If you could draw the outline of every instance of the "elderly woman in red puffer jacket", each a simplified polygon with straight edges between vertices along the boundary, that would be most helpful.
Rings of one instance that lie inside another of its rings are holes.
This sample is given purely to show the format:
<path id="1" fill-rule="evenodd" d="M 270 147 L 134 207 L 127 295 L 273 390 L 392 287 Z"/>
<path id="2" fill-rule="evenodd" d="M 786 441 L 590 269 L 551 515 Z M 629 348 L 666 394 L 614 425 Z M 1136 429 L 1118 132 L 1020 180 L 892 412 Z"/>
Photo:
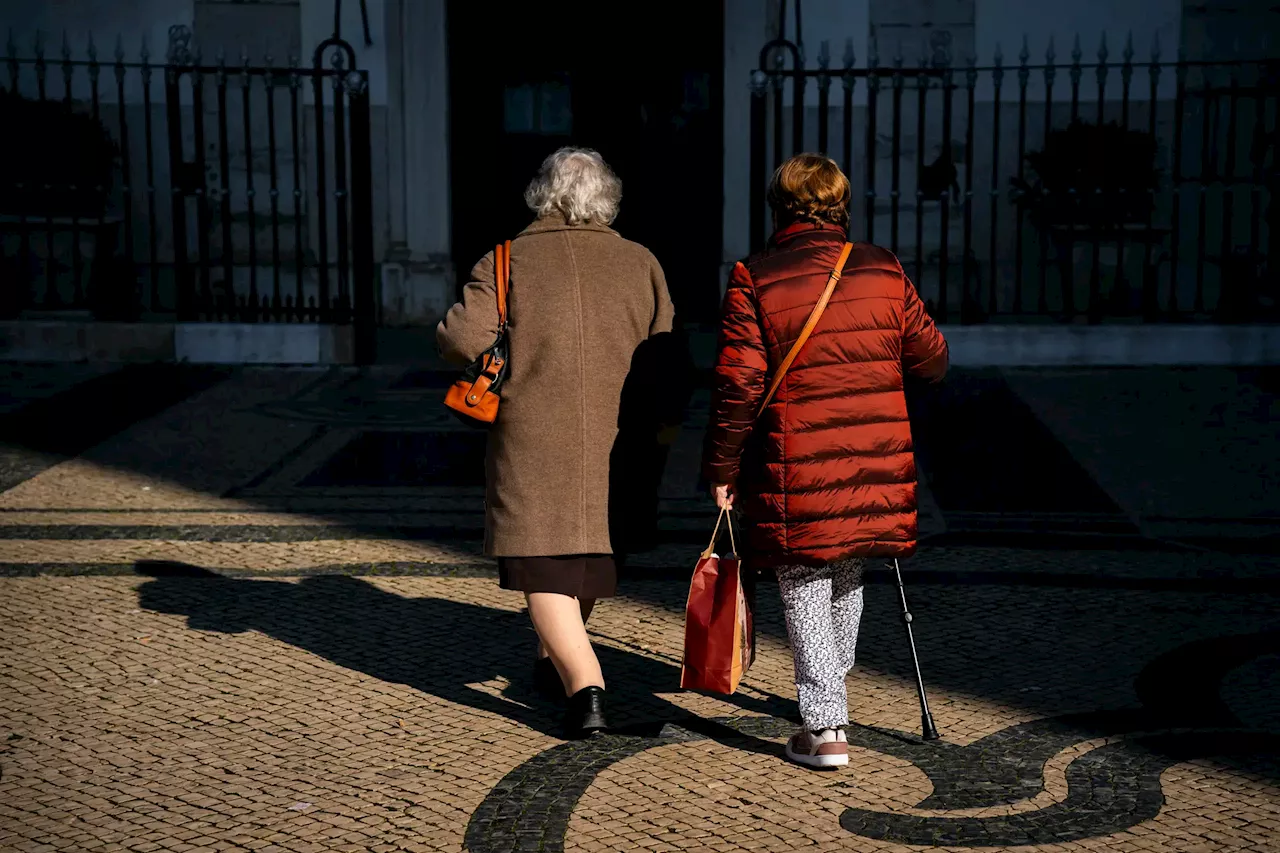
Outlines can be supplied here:
<path id="1" fill-rule="evenodd" d="M 904 389 L 904 374 L 939 381 L 948 369 L 948 348 L 894 254 L 867 243 L 855 243 L 828 306 L 764 411 L 758 411 L 772 377 L 799 336 L 842 253 L 849 221 L 850 184 L 835 162 L 823 155 L 801 154 L 779 167 L 768 194 L 777 229 L 765 250 L 734 266 L 725 297 L 703 469 L 719 506 L 732 506 L 738 498 L 751 526 L 748 557 L 753 566 L 776 569 L 794 656 L 798 697 L 805 728 L 787 743 L 788 758 L 810 767 L 847 765 L 845 677 L 852 666 L 862 607 L 862 568 L 866 557 L 905 557 L 915 551 L 917 478 Z"/>

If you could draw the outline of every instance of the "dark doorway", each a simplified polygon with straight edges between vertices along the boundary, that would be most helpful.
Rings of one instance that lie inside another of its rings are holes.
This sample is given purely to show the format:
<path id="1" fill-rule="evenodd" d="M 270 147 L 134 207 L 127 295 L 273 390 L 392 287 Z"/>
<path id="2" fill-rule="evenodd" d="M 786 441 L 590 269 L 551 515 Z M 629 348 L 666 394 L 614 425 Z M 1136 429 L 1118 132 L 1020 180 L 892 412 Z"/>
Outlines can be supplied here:
<path id="1" fill-rule="evenodd" d="M 461 285 L 471 265 L 500 239 L 511 237 L 531 221 L 521 195 L 542 159 L 561 145 L 578 145 L 598 149 L 623 180 L 623 209 L 615 225 L 623 236 L 649 246 L 663 265 L 680 317 L 686 322 L 713 321 L 718 305 L 721 240 L 723 3 L 662 0 L 608 6 L 578 1 L 495 6 L 466 0 L 450 0 L 448 7 L 451 108 L 453 251 Z"/>

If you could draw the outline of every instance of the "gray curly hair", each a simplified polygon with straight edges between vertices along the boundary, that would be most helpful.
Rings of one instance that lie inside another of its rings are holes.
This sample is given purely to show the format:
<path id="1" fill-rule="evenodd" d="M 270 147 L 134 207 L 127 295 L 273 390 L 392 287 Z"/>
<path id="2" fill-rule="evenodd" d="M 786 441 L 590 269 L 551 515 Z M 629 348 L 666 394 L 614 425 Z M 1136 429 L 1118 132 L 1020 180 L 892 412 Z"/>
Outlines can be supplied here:
<path id="1" fill-rule="evenodd" d="M 596 150 L 583 148 L 563 147 L 547 157 L 524 193 L 524 199 L 530 210 L 540 217 L 558 214 L 569 224 L 595 223 L 609 225 L 617 218 L 622 195 L 622 183 Z"/>

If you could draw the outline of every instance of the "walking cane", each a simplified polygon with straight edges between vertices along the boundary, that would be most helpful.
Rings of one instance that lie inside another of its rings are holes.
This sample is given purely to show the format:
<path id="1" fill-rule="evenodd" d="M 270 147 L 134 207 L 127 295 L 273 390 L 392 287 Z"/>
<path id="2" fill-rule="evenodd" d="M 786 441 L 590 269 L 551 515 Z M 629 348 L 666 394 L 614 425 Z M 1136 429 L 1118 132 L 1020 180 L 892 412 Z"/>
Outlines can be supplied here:
<path id="1" fill-rule="evenodd" d="M 897 585 L 902 609 L 902 616 L 911 651 L 922 714 L 922 738 L 926 741 L 936 740 L 940 737 L 931 714 L 923 681 L 913 636 L 912 627 L 912 616 L 908 608 L 898 559 L 893 559 Z"/>

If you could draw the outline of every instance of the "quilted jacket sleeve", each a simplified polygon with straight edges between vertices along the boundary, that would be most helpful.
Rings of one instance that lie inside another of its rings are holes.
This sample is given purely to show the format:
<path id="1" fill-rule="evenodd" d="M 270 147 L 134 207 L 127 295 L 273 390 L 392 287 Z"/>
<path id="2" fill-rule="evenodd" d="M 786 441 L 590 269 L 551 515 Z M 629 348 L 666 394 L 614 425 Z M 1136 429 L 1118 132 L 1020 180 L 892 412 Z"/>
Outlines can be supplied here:
<path id="1" fill-rule="evenodd" d="M 713 380 L 710 420 L 704 450 L 704 474 L 709 483 L 732 484 L 738 479 L 742 450 L 755 422 L 758 408 L 766 390 L 768 360 L 753 283 L 745 265 L 738 263 L 731 274 L 723 304 L 717 356 Z"/>
<path id="2" fill-rule="evenodd" d="M 927 311 L 917 292 L 915 285 L 904 275 L 904 303 L 902 356 L 904 368 L 909 375 L 932 382 L 939 382 L 947 372 L 949 364 L 949 352 L 947 343 Z"/>
<path id="3" fill-rule="evenodd" d="M 495 262 L 494 252 L 489 252 L 476 264 L 464 289 L 461 302 L 454 305 L 437 327 L 437 341 L 440 353 L 449 362 L 462 366 L 470 364 L 494 343 L 499 333 L 496 295 Z"/>

